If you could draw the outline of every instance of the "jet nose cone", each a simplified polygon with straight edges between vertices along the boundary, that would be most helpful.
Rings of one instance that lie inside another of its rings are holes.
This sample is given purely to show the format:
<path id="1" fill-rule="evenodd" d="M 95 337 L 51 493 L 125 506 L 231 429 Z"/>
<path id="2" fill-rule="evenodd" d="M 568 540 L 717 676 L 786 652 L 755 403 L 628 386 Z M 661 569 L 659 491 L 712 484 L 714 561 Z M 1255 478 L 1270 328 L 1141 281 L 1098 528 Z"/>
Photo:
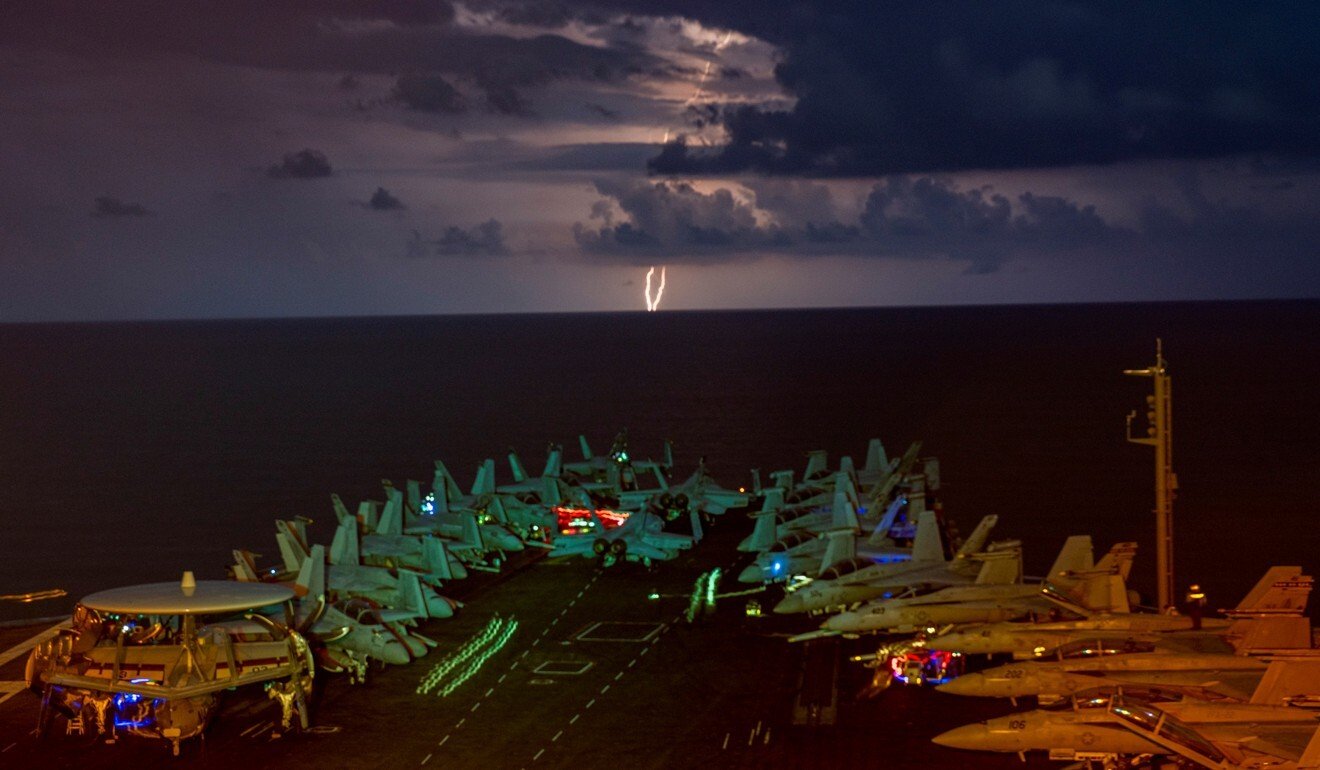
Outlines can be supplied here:
<path id="1" fill-rule="evenodd" d="M 836 631 L 845 631 L 855 629 L 859 624 L 860 616 L 854 612 L 843 612 L 828 619 L 822 624 L 821 628 Z"/>
<path id="2" fill-rule="evenodd" d="M 946 683 L 935 687 L 938 691 L 950 694 L 971 696 L 984 695 L 985 681 L 984 675 L 980 673 L 969 673 L 960 676 Z"/>
<path id="3" fill-rule="evenodd" d="M 796 593 L 789 593 L 773 608 L 773 612 L 777 614 L 791 614 L 803 612 L 806 610 L 802 597 Z"/>
<path id="4" fill-rule="evenodd" d="M 454 608 L 449 601 L 442 597 L 436 595 L 427 598 L 427 608 L 429 616 L 433 618 L 448 618 L 454 616 Z"/>
<path id="5" fill-rule="evenodd" d="M 411 659 L 408 649 L 401 643 L 395 641 L 386 645 L 379 652 L 379 656 L 385 663 L 396 665 L 405 665 L 409 663 Z"/>
<path id="6" fill-rule="evenodd" d="M 739 575 L 738 580 L 741 583 L 759 583 L 763 582 L 764 574 L 761 568 L 755 564 L 747 566 Z"/>
<path id="7" fill-rule="evenodd" d="M 988 750 L 988 732 L 985 724 L 971 724 L 958 727 L 935 736 L 931 740 L 935 744 L 951 748 L 971 750 Z"/>

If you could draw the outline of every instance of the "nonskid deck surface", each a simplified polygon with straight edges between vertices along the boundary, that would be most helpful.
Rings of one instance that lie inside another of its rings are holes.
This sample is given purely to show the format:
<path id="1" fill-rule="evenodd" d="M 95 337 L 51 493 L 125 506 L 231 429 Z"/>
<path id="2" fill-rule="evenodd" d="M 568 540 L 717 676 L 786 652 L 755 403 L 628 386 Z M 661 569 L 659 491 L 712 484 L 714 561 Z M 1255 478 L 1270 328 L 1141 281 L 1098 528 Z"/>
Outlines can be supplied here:
<path id="1" fill-rule="evenodd" d="M 217 768 L 287 766 L 333 768 L 446 766 L 450 767 L 533 768 L 628 766 L 636 768 L 883 766 L 890 767 L 1022 767 L 1016 756 L 972 755 L 935 746 L 928 739 L 944 729 L 1013 710 L 1007 703 L 942 695 L 927 689 L 895 686 L 869 702 L 852 700 L 870 673 L 842 657 L 874 648 L 869 640 L 825 642 L 841 660 L 837 666 L 809 665 L 803 648 L 784 639 L 810 623 L 801 618 L 745 617 L 742 598 L 724 600 L 716 613 L 689 624 L 684 617 L 697 576 L 718 566 L 728 573 L 741 566 L 733 546 L 746 532 L 740 515 L 718 523 L 701 546 L 650 570 L 631 563 L 604 570 L 586 559 L 544 560 L 474 583 L 463 592 L 468 605 L 456 618 L 432 623 L 424 630 L 440 647 L 408 666 L 375 671 L 367 685 L 353 686 L 334 676 L 319 677 L 313 732 L 274 739 L 277 705 L 253 695 L 231 698 L 202 741 L 186 742 L 180 757 L 171 760 L 167 743 L 122 736 L 115 744 L 60 734 L 38 741 L 33 735 L 39 698 L 24 689 L 0 703 L 0 767 L 113 768 L 141 762 Z M 827 700 L 837 685 L 838 713 L 833 726 L 794 726 L 794 704 Z M 8 649 L 42 628 L 0 629 L 0 650 Z M 0 681 L 22 680 L 23 655 L 0 667 Z M 838 683 L 819 682 L 820 671 L 838 671 Z M 417 692 L 429 674 L 438 670 L 427 693 Z"/>

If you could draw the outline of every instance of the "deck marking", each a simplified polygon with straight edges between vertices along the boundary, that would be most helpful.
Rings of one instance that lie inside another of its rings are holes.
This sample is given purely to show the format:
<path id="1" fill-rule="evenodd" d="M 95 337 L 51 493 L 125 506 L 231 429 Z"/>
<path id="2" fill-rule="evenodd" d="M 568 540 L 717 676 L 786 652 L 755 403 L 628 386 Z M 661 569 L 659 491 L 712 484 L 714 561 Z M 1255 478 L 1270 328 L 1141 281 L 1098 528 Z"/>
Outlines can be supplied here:
<path id="1" fill-rule="evenodd" d="M 517 661 L 515 661 L 510 664 L 509 669 L 511 671 L 515 669 L 517 665 Z"/>
<path id="2" fill-rule="evenodd" d="M 4 702 L 18 693 L 28 689 L 28 683 L 24 680 L 16 680 L 12 681 L 0 681 L 0 703 Z"/>
<path id="3" fill-rule="evenodd" d="M 461 726 L 466 722 L 466 717 L 464 717 L 456 724 L 455 729 L 463 727 Z"/>
<path id="4" fill-rule="evenodd" d="M 543 754 L 545 750 L 544 748 L 541 748 L 533 758 L 534 762 L 538 760 Z"/>
<path id="5" fill-rule="evenodd" d="M 521 656 L 519 657 L 524 658 L 525 658 L 529 655 L 530 651 L 531 650 L 524 650 Z"/>
<path id="6" fill-rule="evenodd" d="M 762 725 L 762 719 L 757 721 L 755 729 L 754 734 L 760 734 Z"/>
<path id="7" fill-rule="evenodd" d="M 275 725 L 274 721 L 270 721 L 264 725 L 262 729 L 254 733 L 250 736 L 254 739 L 258 737 L 262 734 L 267 730 L 271 730 Z"/>
<path id="8" fill-rule="evenodd" d="M 432 754 L 428 754 L 421 762 L 420 765 L 424 765 L 427 764 L 432 757 Z"/>
<path id="9" fill-rule="evenodd" d="M 637 658 L 633 658 L 628 664 L 628 668 L 631 668 L 635 666 L 637 662 Z"/>
<path id="10" fill-rule="evenodd" d="M 470 710 L 470 713 L 474 712 L 478 709 L 481 704 L 481 701 L 479 701 L 475 703 L 474 704 Z"/>
<path id="11" fill-rule="evenodd" d="M 586 704 L 585 709 L 589 709 L 595 704 L 596 700 L 597 699 L 593 698 Z"/>
<path id="12" fill-rule="evenodd" d="M 259 722 L 252 725 L 240 733 L 240 737 L 247 737 L 249 733 L 261 726 L 264 722 Z"/>
<path id="13" fill-rule="evenodd" d="M 614 681 L 618 681 L 622 678 L 623 674 L 622 670 L 621 672 L 617 672 L 615 678 L 614 676 Z"/>
<path id="14" fill-rule="evenodd" d="M 451 736 L 447 733 L 437 745 L 439 746 L 443 746 L 447 741 L 450 737 Z"/>
<path id="15" fill-rule="evenodd" d="M 575 723 L 579 718 L 580 718 L 581 714 L 580 712 L 573 716 L 569 723 L 571 725 Z"/>
<path id="16" fill-rule="evenodd" d="M 552 742 L 556 742 L 562 735 L 564 730 L 560 729 L 562 730 L 558 731 L 552 739 Z"/>
<path id="17" fill-rule="evenodd" d="M 771 729 L 767 726 L 764 736 L 763 744 L 767 746 L 770 741 L 770 737 Z"/>
<path id="18" fill-rule="evenodd" d="M 730 736 L 730 733 L 726 732 L 722 745 L 722 751 L 727 749 Z"/>
<path id="19" fill-rule="evenodd" d="M 646 655 L 648 651 L 649 653 L 650 646 L 647 647 L 642 649 L 638 657 L 639 657 Z"/>
<path id="20" fill-rule="evenodd" d="M 602 688 L 600 692 L 601 695 L 605 694 L 610 688 L 611 684 L 607 684 L 602 687 Z"/>
<path id="21" fill-rule="evenodd" d="M 488 697 L 493 693 L 494 689 L 494 687 L 492 687 L 488 689 L 483 697 Z"/>
<path id="22" fill-rule="evenodd" d="M 0 750 L 0 753 L 4 753 L 15 747 L 17 744 L 17 742 L 14 742 L 5 747 L 3 750 Z"/>
<path id="23" fill-rule="evenodd" d="M 749 747 L 753 745 L 754 740 L 756 736 L 756 732 L 754 728 L 749 734 L 749 736 L 747 744 Z"/>
<path id="24" fill-rule="evenodd" d="M 497 684 L 500 684 L 504 682 L 507 677 L 507 673 L 501 675 L 497 681 Z"/>
<path id="25" fill-rule="evenodd" d="M 534 647 L 538 645 L 541 640 L 542 639 L 538 638 L 533 641 L 531 646 Z"/>

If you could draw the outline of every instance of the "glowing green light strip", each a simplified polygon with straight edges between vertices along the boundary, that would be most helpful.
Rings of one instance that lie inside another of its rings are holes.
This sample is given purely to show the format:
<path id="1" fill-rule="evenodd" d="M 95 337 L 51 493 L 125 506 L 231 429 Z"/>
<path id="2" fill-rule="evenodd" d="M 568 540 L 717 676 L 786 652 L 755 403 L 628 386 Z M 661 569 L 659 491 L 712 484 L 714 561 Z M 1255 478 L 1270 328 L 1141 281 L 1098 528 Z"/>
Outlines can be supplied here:
<path id="1" fill-rule="evenodd" d="M 440 681 L 456 668 L 475 655 L 499 635 L 507 622 L 503 619 L 494 617 L 482 632 L 472 638 L 456 651 L 438 663 L 423 677 L 416 690 L 417 694 L 427 694 L 438 685 Z M 508 623 L 517 624 L 510 619 Z"/>
<path id="2" fill-rule="evenodd" d="M 456 677 L 450 680 L 440 692 L 440 697 L 444 697 L 450 694 L 478 672 L 488 660 L 500 651 L 512 637 L 518 626 L 518 621 L 510 619 L 501 630 L 494 642 L 468 664 L 467 668 Z"/>

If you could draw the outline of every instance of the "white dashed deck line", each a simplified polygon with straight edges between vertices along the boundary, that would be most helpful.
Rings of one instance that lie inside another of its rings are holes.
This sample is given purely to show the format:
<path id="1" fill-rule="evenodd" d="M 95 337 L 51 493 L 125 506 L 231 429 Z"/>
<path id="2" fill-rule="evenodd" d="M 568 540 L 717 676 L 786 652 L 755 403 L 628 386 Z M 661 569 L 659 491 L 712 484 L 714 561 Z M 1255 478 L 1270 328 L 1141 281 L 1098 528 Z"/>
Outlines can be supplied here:
<path id="1" fill-rule="evenodd" d="M 730 736 L 730 733 L 726 732 L 721 747 L 723 751 L 727 749 Z"/>
<path id="2" fill-rule="evenodd" d="M 505 681 L 507 677 L 507 673 L 501 675 L 497 681 L 497 684 L 501 684 Z"/>
<path id="3" fill-rule="evenodd" d="M 637 662 L 637 658 L 630 660 L 627 667 L 630 668 L 636 667 L 635 666 Z"/>
<path id="4" fill-rule="evenodd" d="M 556 742 L 562 735 L 564 730 L 560 729 L 562 730 L 558 731 L 552 739 L 552 742 Z"/>
<path id="5" fill-rule="evenodd" d="M 646 655 L 650 648 L 649 646 L 647 647 L 642 649 L 640 653 L 639 652 L 639 657 Z"/>
<path id="6" fill-rule="evenodd" d="M 577 722 L 581 715 L 581 713 L 579 712 L 572 717 L 569 723 L 571 725 Z"/>
<path id="7" fill-rule="evenodd" d="M 532 643 L 531 647 L 535 647 L 540 644 L 541 639 L 537 637 Z"/>
<path id="8" fill-rule="evenodd" d="M 5 747 L 3 750 L 0 750 L 0 753 L 6 753 L 17 745 L 17 742 L 14 742 Z"/>
<path id="9" fill-rule="evenodd" d="M 609 690 L 611 685 L 609 684 L 605 684 L 600 691 L 600 694 L 604 694 Z"/>
<path id="10" fill-rule="evenodd" d="M 446 734 L 437 745 L 442 746 L 447 742 L 451 735 L 447 734 Z"/>
<path id="11" fill-rule="evenodd" d="M 466 717 L 460 719 L 458 723 L 455 726 L 456 729 L 461 728 L 466 721 Z"/>
<path id="12" fill-rule="evenodd" d="M 618 681 L 622 678 L 623 674 L 622 670 L 621 672 L 617 672 L 614 678 L 614 681 Z"/>
<path id="13" fill-rule="evenodd" d="M 534 762 L 538 760 L 544 754 L 545 750 L 544 748 L 541 748 L 533 758 Z"/>
<path id="14" fill-rule="evenodd" d="M 494 687 L 492 687 L 488 689 L 483 697 L 489 697 L 494 691 Z"/>
<path id="15" fill-rule="evenodd" d="M 426 757 L 421 760 L 420 765 L 425 765 L 429 762 L 433 755 L 431 754 L 427 754 Z"/>
<path id="16" fill-rule="evenodd" d="M 480 700 L 479 702 L 474 703 L 471 709 L 470 708 L 470 713 L 474 712 L 478 709 L 481 704 Z"/>
<path id="17" fill-rule="evenodd" d="M 595 704 L 596 700 L 597 699 L 593 698 L 586 704 L 585 709 L 589 709 Z"/>

